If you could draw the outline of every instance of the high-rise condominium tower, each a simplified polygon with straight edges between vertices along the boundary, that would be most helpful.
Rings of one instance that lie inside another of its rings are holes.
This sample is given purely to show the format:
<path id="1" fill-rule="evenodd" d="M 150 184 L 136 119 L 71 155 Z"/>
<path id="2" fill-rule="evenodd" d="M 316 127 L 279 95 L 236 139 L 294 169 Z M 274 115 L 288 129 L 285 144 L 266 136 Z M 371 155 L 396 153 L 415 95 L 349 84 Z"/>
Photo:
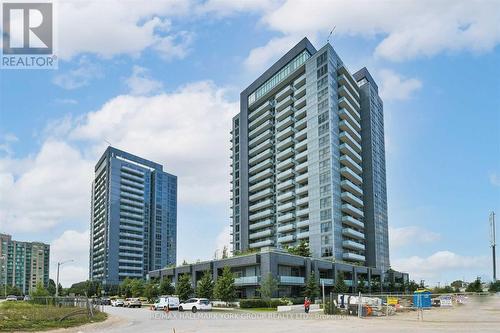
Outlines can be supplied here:
<path id="1" fill-rule="evenodd" d="M 283 248 L 296 245 L 302 240 L 309 242 L 313 257 L 322 257 L 385 269 L 389 268 L 384 138 L 382 102 L 378 95 L 377 85 L 365 68 L 352 75 L 329 43 L 318 51 L 305 37 L 240 94 L 240 114 L 233 118 L 232 135 L 232 231 L 233 251 L 237 252 L 269 246 Z"/>
<path id="2" fill-rule="evenodd" d="M 91 224 L 90 231 L 90 264 L 89 271 L 90 279 L 103 282 L 103 284 L 114 285 L 126 278 L 144 278 L 149 271 L 176 263 L 177 197 L 177 177 L 164 172 L 161 165 L 117 149 L 109 146 L 95 166 L 95 178 L 92 185 Z"/>

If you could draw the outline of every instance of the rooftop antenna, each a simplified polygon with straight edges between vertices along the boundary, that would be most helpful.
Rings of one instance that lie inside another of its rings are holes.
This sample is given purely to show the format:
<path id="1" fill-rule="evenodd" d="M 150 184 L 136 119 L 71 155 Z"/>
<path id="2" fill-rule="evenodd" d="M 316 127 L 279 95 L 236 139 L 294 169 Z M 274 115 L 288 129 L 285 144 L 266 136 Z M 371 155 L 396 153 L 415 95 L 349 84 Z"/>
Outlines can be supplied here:
<path id="1" fill-rule="evenodd" d="M 109 146 L 113 146 L 108 140 L 104 139 L 102 140 L 105 141 Z"/>
<path id="2" fill-rule="evenodd" d="M 336 27 L 335 25 L 330 32 L 328 37 L 327 40 L 327 45 L 330 41 L 330 38 L 332 35 Z"/>
<path id="3" fill-rule="evenodd" d="M 495 217 L 495 213 L 492 211 L 490 214 L 489 220 L 490 226 L 490 244 L 492 248 L 493 272 L 493 282 L 496 282 L 496 232 Z"/>

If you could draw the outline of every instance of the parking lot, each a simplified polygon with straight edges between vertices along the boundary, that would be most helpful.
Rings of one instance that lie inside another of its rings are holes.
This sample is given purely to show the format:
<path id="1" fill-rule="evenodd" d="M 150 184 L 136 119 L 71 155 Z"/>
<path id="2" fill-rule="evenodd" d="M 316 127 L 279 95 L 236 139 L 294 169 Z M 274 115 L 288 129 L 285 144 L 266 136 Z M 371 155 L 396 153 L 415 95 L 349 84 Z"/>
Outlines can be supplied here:
<path id="1" fill-rule="evenodd" d="M 174 332 L 178 333 L 197 332 L 209 333 L 232 332 L 279 332 L 288 333 L 314 331 L 332 331 L 337 330 L 359 332 L 406 332 L 499 332 L 500 322 L 500 297 L 489 297 L 484 299 L 472 300 L 467 304 L 459 307 L 447 309 L 433 309 L 424 311 L 424 322 L 418 321 L 416 312 L 398 313 L 397 315 L 388 317 L 360 319 L 356 317 L 346 317 L 324 316 L 319 313 L 301 314 L 279 314 L 275 312 L 228 311 L 224 310 L 201 313 L 181 312 L 173 311 L 168 314 L 159 311 L 155 312 L 146 308 L 136 309 L 105 307 L 105 311 L 111 316 L 107 322 L 69 330 L 63 332 L 134 332 Z"/>

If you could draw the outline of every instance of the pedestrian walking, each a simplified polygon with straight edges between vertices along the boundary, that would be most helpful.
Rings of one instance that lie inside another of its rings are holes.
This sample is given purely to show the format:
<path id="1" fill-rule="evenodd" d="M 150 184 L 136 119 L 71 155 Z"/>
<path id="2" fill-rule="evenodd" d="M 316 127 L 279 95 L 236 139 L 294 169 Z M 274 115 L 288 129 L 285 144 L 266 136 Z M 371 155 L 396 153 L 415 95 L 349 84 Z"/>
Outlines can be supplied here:
<path id="1" fill-rule="evenodd" d="M 304 307 L 305 313 L 309 313 L 310 308 L 310 304 L 311 304 L 310 300 L 306 297 L 304 303 Z"/>

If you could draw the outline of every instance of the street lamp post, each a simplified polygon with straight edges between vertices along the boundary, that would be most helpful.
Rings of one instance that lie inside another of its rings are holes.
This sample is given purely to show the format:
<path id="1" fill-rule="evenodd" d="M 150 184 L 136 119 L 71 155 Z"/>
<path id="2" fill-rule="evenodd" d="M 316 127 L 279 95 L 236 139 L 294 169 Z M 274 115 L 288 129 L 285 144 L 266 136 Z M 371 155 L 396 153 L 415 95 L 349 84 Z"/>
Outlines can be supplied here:
<path id="1" fill-rule="evenodd" d="M 59 284 L 60 266 L 61 266 L 67 263 L 75 261 L 71 259 L 72 260 L 67 260 L 62 262 L 58 262 L 57 265 L 56 285 L 56 297 L 60 296 L 59 295 Z"/>
<path id="2" fill-rule="evenodd" d="M 489 220 L 490 224 L 490 243 L 492 250 L 493 270 L 493 282 L 496 282 L 496 232 L 495 217 L 495 213 L 491 211 Z"/>

